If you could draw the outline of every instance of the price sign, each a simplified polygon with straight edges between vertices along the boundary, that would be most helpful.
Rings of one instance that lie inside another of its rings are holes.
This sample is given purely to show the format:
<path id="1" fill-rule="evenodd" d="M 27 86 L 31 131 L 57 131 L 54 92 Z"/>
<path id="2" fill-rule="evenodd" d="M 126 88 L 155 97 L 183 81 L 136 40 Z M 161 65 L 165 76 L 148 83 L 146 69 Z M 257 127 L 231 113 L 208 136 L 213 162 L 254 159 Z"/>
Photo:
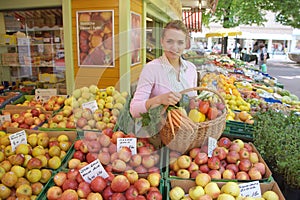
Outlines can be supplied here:
<path id="1" fill-rule="evenodd" d="M 104 178 L 104 179 L 108 177 L 109 176 L 98 159 L 96 159 L 96 160 L 87 165 L 79 170 L 80 174 L 82 177 L 86 182 L 91 183 L 92 180 L 98 176 L 100 176 Z"/>
<path id="2" fill-rule="evenodd" d="M 4 124 L 2 123 L 6 121 L 7 121 L 11 122 L 11 118 L 10 115 L 1 115 L 0 118 L 0 125 Z"/>
<path id="3" fill-rule="evenodd" d="M 132 153 L 132 155 L 137 154 L 136 148 L 136 144 L 137 142 L 136 138 L 118 138 L 117 141 L 117 151 L 118 151 L 123 147 L 129 147 Z"/>
<path id="4" fill-rule="evenodd" d="M 49 100 L 52 96 L 56 96 L 57 94 L 57 90 L 55 89 L 36 89 L 35 92 L 35 99 L 41 101 L 41 102 L 45 102 Z"/>
<path id="5" fill-rule="evenodd" d="M 208 140 L 208 157 L 212 157 L 213 153 L 213 151 L 217 146 L 217 140 L 211 137 L 209 137 Z"/>
<path id="6" fill-rule="evenodd" d="M 251 182 L 250 182 L 239 184 L 240 191 L 240 195 L 243 197 L 261 197 L 261 191 L 259 181 L 253 181 Z"/>
<path id="7" fill-rule="evenodd" d="M 13 134 L 9 135 L 9 138 L 11 143 L 12 151 L 14 152 L 17 146 L 21 144 L 27 144 L 26 132 L 23 130 L 18 132 L 17 132 Z"/>
<path id="8" fill-rule="evenodd" d="M 96 100 L 92 100 L 94 101 L 87 102 L 82 104 L 82 108 L 85 109 L 86 108 L 90 109 L 93 113 L 98 109 L 98 106 Z"/>

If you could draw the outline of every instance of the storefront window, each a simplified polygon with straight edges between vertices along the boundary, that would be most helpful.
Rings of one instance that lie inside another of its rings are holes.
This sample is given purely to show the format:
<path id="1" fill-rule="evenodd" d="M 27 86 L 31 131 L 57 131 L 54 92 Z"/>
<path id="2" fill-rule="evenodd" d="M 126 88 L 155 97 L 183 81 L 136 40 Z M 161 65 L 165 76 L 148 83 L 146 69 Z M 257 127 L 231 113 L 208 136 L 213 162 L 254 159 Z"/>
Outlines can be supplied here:
<path id="1" fill-rule="evenodd" d="M 155 18 L 151 16 L 147 16 L 147 21 L 146 19 L 147 24 L 146 31 L 146 46 L 147 62 L 148 62 L 158 57 L 162 54 L 162 51 L 160 47 L 160 42 L 161 30 L 163 27 L 163 23 L 159 21 Z"/>
<path id="2" fill-rule="evenodd" d="M 15 85 L 19 87 L 24 87 L 31 86 L 35 88 L 57 88 L 59 94 L 66 94 L 65 75 L 64 47 L 62 16 L 62 8 L 50 8 L 48 9 L 36 9 L 28 10 L 6 11 L 0 12 L 1 22 L 4 22 L 0 26 L 5 27 L 4 32 L 0 32 L 0 44 L 1 74 L 0 78 L 2 83 L 7 82 L 11 85 Z"/>

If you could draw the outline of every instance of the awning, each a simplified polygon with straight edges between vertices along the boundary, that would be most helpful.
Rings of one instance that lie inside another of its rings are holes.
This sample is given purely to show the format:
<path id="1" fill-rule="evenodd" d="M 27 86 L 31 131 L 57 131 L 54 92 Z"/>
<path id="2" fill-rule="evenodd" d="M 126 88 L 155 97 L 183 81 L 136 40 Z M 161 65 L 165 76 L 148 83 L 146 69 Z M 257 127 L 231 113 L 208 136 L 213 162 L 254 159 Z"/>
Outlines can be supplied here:
<path id="1" fill-rule="evenodd" d="M 190 32 L 201 32 L 202 30 L 202 13 L 201 9 L 197 8 L 192 8 L 188 10 L 183 10 L 183 14 L 182 15 L 183 21 L 187 28 Z"/>
<path id="2" fill-rule="evenodd" d="M 205 37 L 207 38 L 210 37 L 222 37 L 235 36 L 242 35 L 242 33 L 239 29 L 235 28 L 224 28 L 222 29 L 221 29 L 211 32 L 206 33 Z"/>

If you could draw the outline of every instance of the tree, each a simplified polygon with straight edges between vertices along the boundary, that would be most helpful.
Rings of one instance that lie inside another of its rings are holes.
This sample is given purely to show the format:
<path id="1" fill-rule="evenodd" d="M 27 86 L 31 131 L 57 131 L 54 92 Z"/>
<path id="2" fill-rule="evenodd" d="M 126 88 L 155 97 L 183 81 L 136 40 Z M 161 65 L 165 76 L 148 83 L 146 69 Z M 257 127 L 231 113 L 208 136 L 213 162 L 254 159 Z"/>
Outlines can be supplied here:
<path id="1" fill-rule="evenodd" d="M 300 4 L 300 0 L 237 0 L 218 0 L 217 8 L 214 14 L 208 13 L 203 13 L 203 24 L 207 26 L 211 22 L 216 22 L 221 23 L 224 28 L 229 28 L 236 27 L 240 25 L 254 25 L 263 26 L 267 20 L 265 16 L 267 11 L 273 11 L 276 15 L 276 20 L 282 24 L 291 26 L 295 28 L 300 28 L 300 16 L 299 14 L 300 10 L 298 5 Z M 229 38 L 224 38 L 224 43 L 223 54 L 227 46 L 227 39 Z"/>

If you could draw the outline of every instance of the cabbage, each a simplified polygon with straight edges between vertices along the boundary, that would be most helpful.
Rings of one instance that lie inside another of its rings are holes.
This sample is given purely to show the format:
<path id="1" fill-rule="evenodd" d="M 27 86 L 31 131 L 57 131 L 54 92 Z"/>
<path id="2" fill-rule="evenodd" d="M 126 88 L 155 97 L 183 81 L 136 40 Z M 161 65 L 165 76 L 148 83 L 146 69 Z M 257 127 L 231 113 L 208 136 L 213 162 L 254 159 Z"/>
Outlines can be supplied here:
<path id="1" fill-rule="evenodd" d="M 290 97 L 292 101 L 298 101 L 299 99 L 296 95 L 292 94 L 291 93 Z"/>
<path id="2" fill-rule="evenodd" d="M 288 104 L 291 103 L 292 100 L 291 99 L 289 96 L 283 96 L 281 100 L 283 102 Z"/>

